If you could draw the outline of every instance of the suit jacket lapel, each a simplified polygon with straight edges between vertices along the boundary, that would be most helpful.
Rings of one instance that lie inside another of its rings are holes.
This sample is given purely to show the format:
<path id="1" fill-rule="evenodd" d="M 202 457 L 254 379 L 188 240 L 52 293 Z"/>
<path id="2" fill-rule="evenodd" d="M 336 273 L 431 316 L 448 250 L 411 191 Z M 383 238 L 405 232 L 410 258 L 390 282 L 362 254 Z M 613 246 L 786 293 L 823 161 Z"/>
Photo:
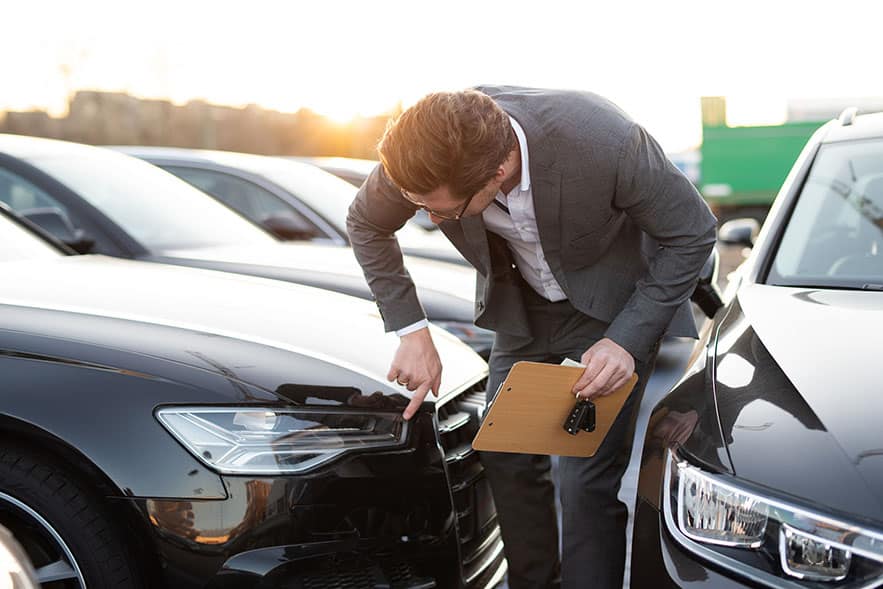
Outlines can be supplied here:
<path id="1" fill-rule="evenodd" d="M 561 256 L 561 239 L 560 200 L 561 178 L 560 173 L 552 169 L 531 165 L 531 179 L 534 207 L 541 246 L 553 273 L 557 274 L 557 269 L 553 264 L 559 261 Z"/>

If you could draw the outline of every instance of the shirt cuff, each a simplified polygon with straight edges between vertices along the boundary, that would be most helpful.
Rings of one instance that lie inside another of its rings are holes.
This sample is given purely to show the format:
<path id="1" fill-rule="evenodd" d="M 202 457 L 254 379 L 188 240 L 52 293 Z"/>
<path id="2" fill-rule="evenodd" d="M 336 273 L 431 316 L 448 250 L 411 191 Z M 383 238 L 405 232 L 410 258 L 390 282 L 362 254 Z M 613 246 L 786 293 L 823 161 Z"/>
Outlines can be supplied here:
<path id="1" fill-rule="evenodd" d="M 400 337 L 414 332 L 426 327 L 428 327 L 429 323 L 427 319 L 423 319 L 412 324 L 402 328 L 396 331 L 396 335 Z"/>

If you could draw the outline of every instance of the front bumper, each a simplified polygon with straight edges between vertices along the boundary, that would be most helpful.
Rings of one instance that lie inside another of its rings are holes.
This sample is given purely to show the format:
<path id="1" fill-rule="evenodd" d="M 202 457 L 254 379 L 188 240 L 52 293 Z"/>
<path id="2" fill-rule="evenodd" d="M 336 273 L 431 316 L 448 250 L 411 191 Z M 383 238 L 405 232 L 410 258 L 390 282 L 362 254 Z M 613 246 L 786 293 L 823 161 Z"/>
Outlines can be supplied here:
<path id="1" fill-rule="evenodd" d="M 639 498 L 635 512 L 631 562 L 631 587 L 635 589 L 696 588 L 733 589 L 751 587 L 729 577 L 682 548 L 666 531 L 663 516 L 654 506 Z"/>
<path id="2" fill-rule="evenodd" d="M 415 417 L 409 447 L 394 451 L 366 453 L 347 457 L 307 475 L 263 478 L 223 476 L 228 498 L 220 500 L 131 499 L 145 519 L 162 570 L 161 585 L 182 588 L 312 587 L 419 588 L 429 587 L 476 588 L 492 587 L 504 576 L 506 567 L 493 500 L 481 466 L 470 445 L 485 403 L 482 382 L 433 411 L 424 411 Z"/>

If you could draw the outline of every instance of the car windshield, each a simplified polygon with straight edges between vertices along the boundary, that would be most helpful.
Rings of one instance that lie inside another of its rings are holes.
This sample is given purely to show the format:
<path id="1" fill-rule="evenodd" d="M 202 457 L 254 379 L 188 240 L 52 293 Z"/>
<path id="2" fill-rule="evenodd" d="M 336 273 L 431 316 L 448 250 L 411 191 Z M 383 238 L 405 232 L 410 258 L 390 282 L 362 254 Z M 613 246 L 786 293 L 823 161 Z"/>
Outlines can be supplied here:
<path id="1" fill-rule="evenodd" d="M 274 242 L 273 238 L 212 198 L 174 176 L 138 159 L 103 149 L 83 149 L 61 155 L 56 154 L 29 158 L 29 162 L 55 177 L 78 193 L 149 250 L 184 249 L 240 244 Z"/>
<path id="2" fill-rule="evenodd" d="M 879 289 L 883 283 L 883 139 L 824 144 L 817 155 L 783 235 L 766 282 L 777 285 Z"/>
<path id="3" fill-rule="evenodd" d="M 55 248 L 22 227 L 15 222 L 0 214 L 0 262 L 23 261 L 32 261 L 58 257 L 64 255 Z"/>

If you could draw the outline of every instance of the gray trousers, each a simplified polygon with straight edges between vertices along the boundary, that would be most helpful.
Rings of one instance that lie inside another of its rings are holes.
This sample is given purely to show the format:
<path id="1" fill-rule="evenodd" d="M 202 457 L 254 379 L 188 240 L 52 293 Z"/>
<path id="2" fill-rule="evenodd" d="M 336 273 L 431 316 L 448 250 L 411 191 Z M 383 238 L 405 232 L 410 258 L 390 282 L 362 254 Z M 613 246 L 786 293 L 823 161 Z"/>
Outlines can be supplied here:
<path id="1" fill-rule="evenodd" d="M 639 381 L 595 456 L 588 458 L 560 457 L 560 496 L 562 507 L 562 546 L 559 560 L 559 538 L 550 457 L 540 455 L 482 452 L 480 456 L 493 492 L 509 567 L 508 583 L 511 589 L 586 588 L 622 588 L 626 547 L 627 508 L 617 497 L 622 477 L 628 463 L 638 406 L 655 361 L 655 350 L 647 362 L 635 363 Z M 515 362 L 522 360 L 559 363 L 565 358 L 576 360 L 594 343 L 602 338 L 607 325 L 576 310 L 566 301 L 550 303 L 524 285 L 532 338 L 516 337 L 498 333 L 490 358 L 489 402 Z"/>

